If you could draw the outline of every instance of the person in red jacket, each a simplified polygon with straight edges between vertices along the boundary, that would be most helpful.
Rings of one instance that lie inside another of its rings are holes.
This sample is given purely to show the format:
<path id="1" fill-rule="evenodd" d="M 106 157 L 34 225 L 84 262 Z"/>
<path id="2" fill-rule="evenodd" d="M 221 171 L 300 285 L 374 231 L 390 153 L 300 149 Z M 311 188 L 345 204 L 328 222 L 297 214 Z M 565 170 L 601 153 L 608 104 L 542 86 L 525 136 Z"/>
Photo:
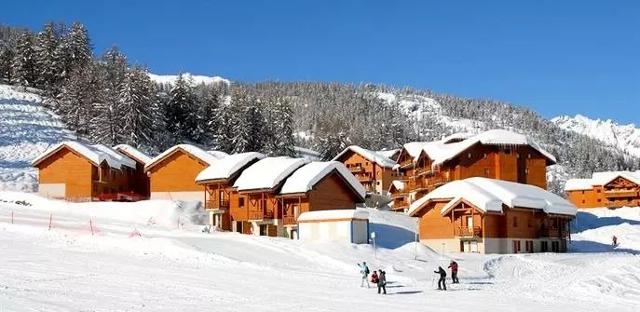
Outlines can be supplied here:
<path id="1" fill-rule="evenodd" d="M 457 262 L 452 260 L 450 263 L 451 264 L 447 267 L 451 269 L 452 283 L 457 284 L 455 283 L 459 283 L 459 281 L 457 277 L 458 270 L 458 266 Z"/>

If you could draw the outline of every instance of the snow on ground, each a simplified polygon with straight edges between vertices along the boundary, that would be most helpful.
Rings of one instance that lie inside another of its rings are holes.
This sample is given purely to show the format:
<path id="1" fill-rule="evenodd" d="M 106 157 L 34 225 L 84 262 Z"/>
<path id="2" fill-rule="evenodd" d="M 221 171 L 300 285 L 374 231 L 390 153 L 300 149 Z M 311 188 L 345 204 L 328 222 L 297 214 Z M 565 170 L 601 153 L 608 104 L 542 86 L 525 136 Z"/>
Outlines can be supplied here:
<path id="1" fill-rule="evenodd" d="M 75 135 L 66 129 L 58 117 L 42 106 L 42 100 L 40 96 L 26 91 L 22 91 L 18 88 L 0 84 L 0 190 L 12 190 L 35 191 L 37 186 L 37 172 L 29 165 L 33 159 L 53 145 L 64 140 L 75 139 Z"/>
<path id="2" fill-rule="evenodd" d="M 280 311 L 289 310 L 312 311 L 337 311 L 374 309 L 384 311 L 514 311 L 602 311 L 606 310 L 635 311 L 640 301 L 640 260 L 637 255 L 617 250 L 595 253 L 583 248 L 576 253 L 515 255 L 438 254 L 424 246 L 408 243 L 395 247 L 373 249 L 370 245 L 312 242 L 224 233 L 205 234 L 189 215 L 198 215 L 170 201 L 146 201 L 135 203 L 88 203 L 72 204 L 47 200 L 25 193 L 0 192 L 0 311 L 200 311 L 204 309 L 218 311 Z M 356 262 L 365 260 L 372 269 L 384 268 L 388 274 L 388 296 L 378 296 L 373 289 L 360 288 Z M 370 210 L 371 223 L 387 225 L 387 230 L 378 226 L 377 237 L 393 237 L 394 230 L 402 229 L 413 234 L 415 219 L 393 213 Z M 451 257 L 459 261 L 461 285 L 451 285 L 447 293 L 434 290 L 434 269 L 439 265 L 446 265 Z M 98 231 L 92 236 L 87 221 L 92 216 Z M 54 215 L 52 229 L 48 230 L 49 213 Z M 135 228 L 142 236 L 129 236 Z M 186 221 L 178 227 L 179 216 Z"/>

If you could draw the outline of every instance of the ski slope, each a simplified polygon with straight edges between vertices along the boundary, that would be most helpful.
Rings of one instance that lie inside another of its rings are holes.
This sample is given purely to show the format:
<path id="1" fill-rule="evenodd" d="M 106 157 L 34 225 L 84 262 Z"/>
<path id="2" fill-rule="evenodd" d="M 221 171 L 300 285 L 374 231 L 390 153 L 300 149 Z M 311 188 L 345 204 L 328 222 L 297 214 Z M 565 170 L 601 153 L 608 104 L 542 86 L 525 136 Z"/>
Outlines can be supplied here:
<path id="1" fill-rule="evenodd" d="M 37 171 L 29 165 L 33 159 L 52 145 L 64 140 L 74 139 L 75 135 L 64 126 L 55 115 L 42 105 L 42 98 L 36 94 L 20 90 L 19 88 L 6 85 L 0 85 L 0 190 L 12 190 L 35 191 L 37 187 Z"/>
<path id="2" fill-rule="evenodd" d="M 438 254 L 424 246 L 407 243 L 395 248 L 379 248 L 374 252 L 371 246 L 323 242 L 294 241 L 282 238 L 255 237 L 233 233 L 201 233 L 199 213 L 170 201 L 146 201 L 135 203 L 68 203 L 43 199 L 28 193 L 0 191 L 0 311 L 200 311 L 204 309 L 218 311 L 338 311 L 374 309 L 384 311 L 513 311 L 602 311 L 607 310 L 634 311 L 640 303 L 640 258 L 632 252 L 624 252 L 614 249 L 593 253 L 583 243 L 575 253 L 515 255 Z M 415 220 L 389 212 L 370 211 L 372 224 L 377 230 L 377 237 L 392 236 L 414 229 Z M 378 296 L 374 289 L 360 288 L 356 262 L 365 260 L 372 269 L 386 269 L 388 282 L 388 296 Z M 434 291 L 434 270 L 438 265 L 446 266 L 452 257 L 460 263 L 461 285 L 449 285 L 450 292 Z M 608 225 L 616 232 L 625 223 Z M 638 221 L 638 207 L 629 212 Z M 579 238 L 586 243 L 590 233 Z M 593 230 L 585 229 L 578 236 Z M 53 225 L 49 231 L 49 216 Z"/>

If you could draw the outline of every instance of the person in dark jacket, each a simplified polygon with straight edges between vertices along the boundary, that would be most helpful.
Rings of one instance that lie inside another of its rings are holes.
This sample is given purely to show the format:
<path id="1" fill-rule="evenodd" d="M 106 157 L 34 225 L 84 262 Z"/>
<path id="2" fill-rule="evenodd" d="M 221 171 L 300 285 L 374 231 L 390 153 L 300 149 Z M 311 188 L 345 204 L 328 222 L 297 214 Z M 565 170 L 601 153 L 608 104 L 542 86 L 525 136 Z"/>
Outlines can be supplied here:
<path id="1" fill-rule="evenodd" d="M 434 273 L 438 273 L 440 276 L 440 278 L 438 282 L 438 290 L 446 290 L 446 271 L 440 266 L 437 271 L 434 271 Z"/>
<path id="2" fill-rule="evenodd" d="M 451 264 L 447 267 L 451 269 L 451 271 L 452 283 L 455 284 L 459 283 L 459 281 L 457 277 L 458 270 L 458 266 L 457 262 L 452 260 L 450 263 Z"/>
<path id="3" fill-rule="evenodd" d="M 386 295 L 386 272 L 381 270 L 379 270 L 377 285 L 378 289 L 378 295 L 382 289 L 384 295 L 385 293 Z"/>

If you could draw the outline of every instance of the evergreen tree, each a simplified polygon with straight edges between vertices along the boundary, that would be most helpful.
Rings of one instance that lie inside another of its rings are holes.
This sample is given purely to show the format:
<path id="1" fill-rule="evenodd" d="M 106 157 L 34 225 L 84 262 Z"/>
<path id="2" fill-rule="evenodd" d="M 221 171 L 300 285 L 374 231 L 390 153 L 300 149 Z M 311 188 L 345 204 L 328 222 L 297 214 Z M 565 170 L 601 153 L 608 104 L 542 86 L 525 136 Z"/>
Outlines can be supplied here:
<path id="1" fill-rule="evenodd" d="M 209 85 L 201 87 L 201 93 L 198 102 L 200 104 L 199 111 L 197 115 L 198 119 L 196 129 L 195 140 L 209 146 L 216 146 L 216 135 L 218 131 L 219 124 L 218 115 L 220 112 L 220 104 L 221 98 L 220 91 L 216 86 Z"/>
<path id="2" fill-rule="evenodd" d="M 273 125 L 269 134 L 272 138 L 271 142 L 275 142 L 273 150 L 275 155 L 288 156 L 295 156 L 295 149 L 294 151 L 295 144 L 293 134 L 293 111 L 291 103 L 285 98 L 278 97 L 275 101 L 272 114 Z"/>
<path id="3" fill-rule="evenodd" d="M 57 87 L 59 82 L 61 79 L 61 61 L 58 56 L 57 52 L 59 41 L 59 35 L 56 31 L 56 26 L 52 23 L 48 23 L 41 32 L 37 35 L 34 49 L 36 66 L 37 66 L 37 86 L 42 89 L 52 91 Z"/>
<path id="4" fill-rule="evenodd" d="M 68 77 L 72 71 L 81 70 L 90 64 L 92 60 L 92 49 L 88 33 L 84 25 L 76 22 L 72 24 L 70 30 L 62 40 L 58 47 L 58 57 L 61 61 L 62 77 Z"/>
<path id="5" fill-rule="evenodd" d="M 59 102 L 57 106 L 58 113 L 63 116 L 68 126 L 81 135 L 90 135 L 93 131 L 92 122 L 97 114 L 97 109 L 103 101 L 100 90 L 102 90 L 104 82 L 97 73 L 98 69 L 96 66 L 87 66 L 83 71 L 74 71 L 62 88 Z"/>
<path id="6" fill-rule="evenodd" d="M 0 83 L 12 84 L 12 64 L 15 54 L 13 48 L 6 44 L 4 45 L 0 45 Z"/>
<path id="7" fill-rule="evenodd" d="M 179 75 L 170 93 L 170 98 L 164 109 L 164 117 L 167 131 L 175 135 L 176 143 L 185 140 L 189 141 L 192 140 L 196 131 L 198 118 L 197 116 L 196 103 L 191 81 L 184 79 L 183 75 Z"/>
<path id="8" fill-rule="evenodd" d="M 24 32 L 19 37 L 16 44 L 16 52 L 13 59 L 12 65 L 13 79 L 17 84 L 25 86 L 33 86 L 37 78 L 36 66 L 34 56 L 33 37 L 32 33 Z"/>
<path id="9" fill-rule="evenodd" d="M 122 123 L 123 136 L 121 142 L 137 147 L 151 145 L 154 135 L 154 121 L 157 117 L 158 113 L 158 109 L 157 102 L 153 99 L 154 90 L 148 74 L 145 70 L 139 68 L 135 68 L 128 71 L 122 84 L 120 92 L 120 105 L 127 108 L 123 110 Z"/>

